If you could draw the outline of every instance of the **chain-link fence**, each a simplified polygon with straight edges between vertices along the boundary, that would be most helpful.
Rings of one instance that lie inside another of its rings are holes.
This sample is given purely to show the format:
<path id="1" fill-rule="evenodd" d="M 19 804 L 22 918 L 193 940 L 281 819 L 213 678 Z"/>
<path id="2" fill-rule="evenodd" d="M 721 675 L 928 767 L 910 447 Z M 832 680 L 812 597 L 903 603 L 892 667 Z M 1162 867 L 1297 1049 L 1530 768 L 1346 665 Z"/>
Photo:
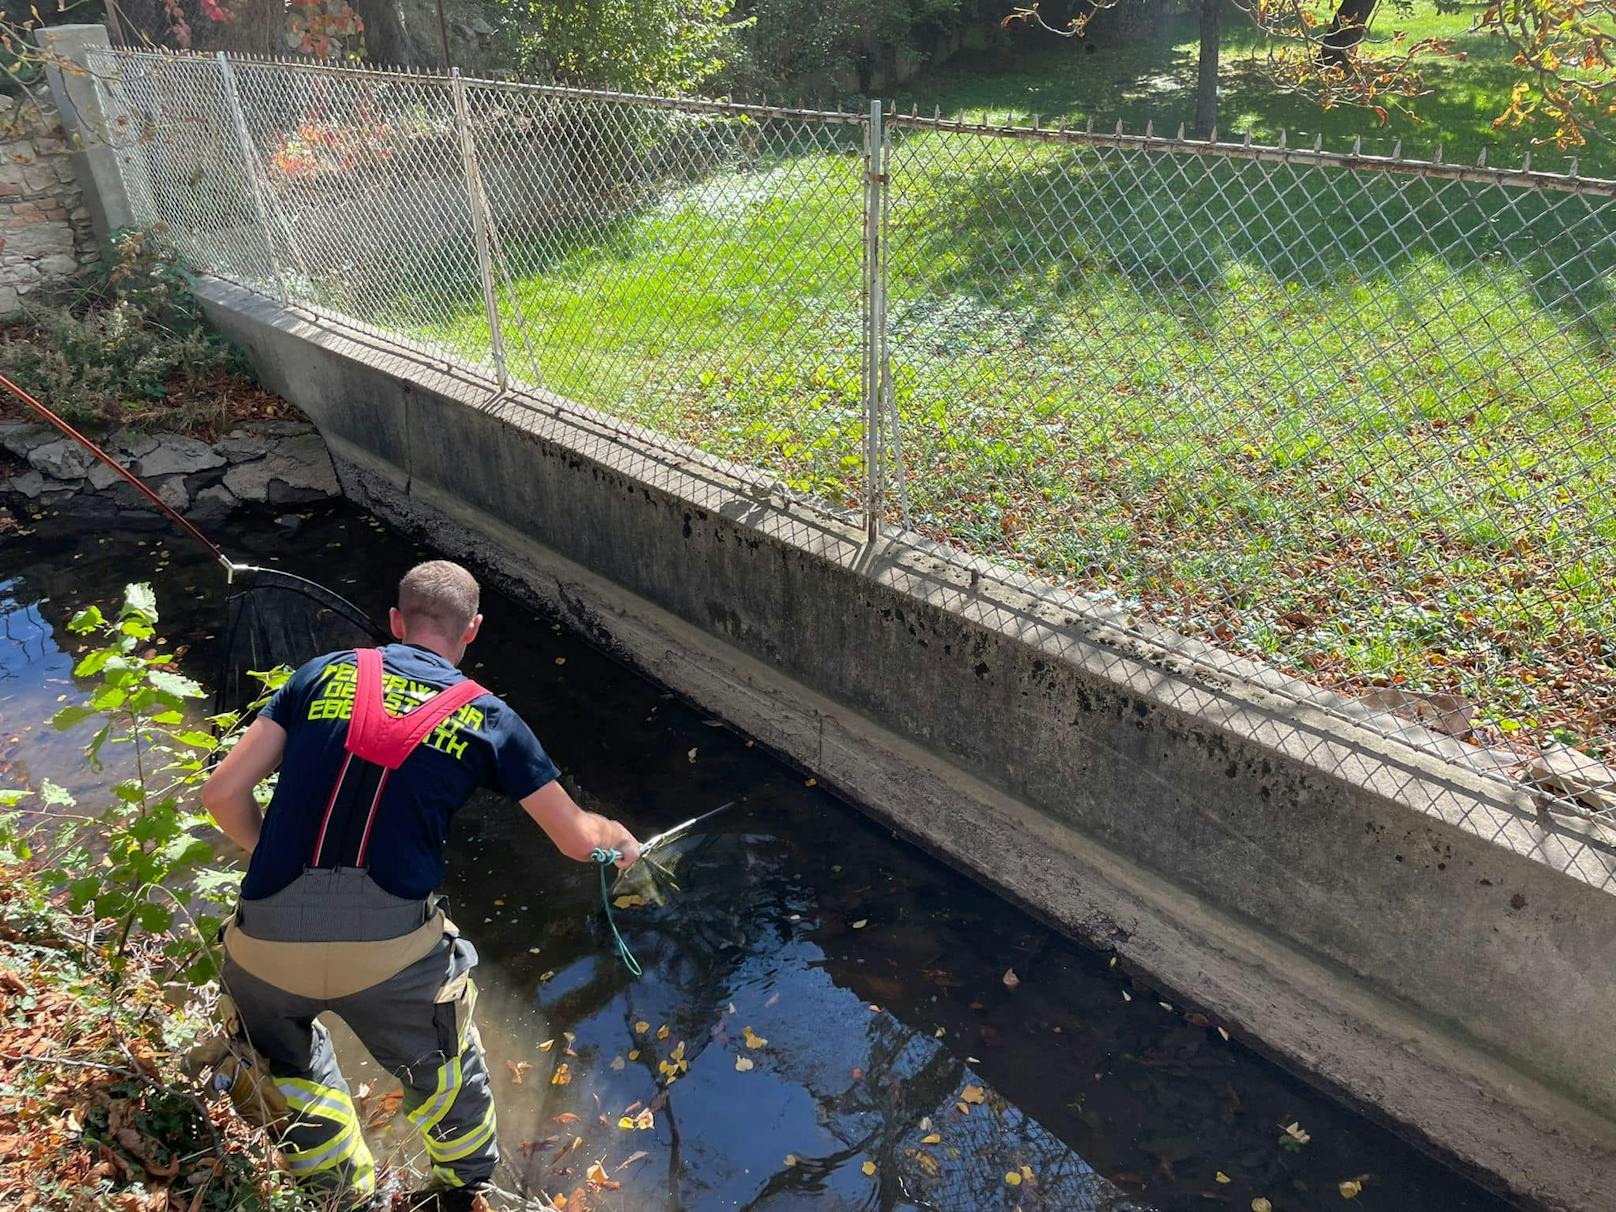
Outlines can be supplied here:
<path id="1" fill-rule="evenodd" d="M 1274 147 L 897 117 L 652 98 L 299 64 L 117 53 L 91 64 L 110 107 L 136 218 L 166 224 L 193 265 L 411 343 L 430 354 L 771 483 L 870 527 L 910 531 L 1087 596 L 1091 609 L 1121 629 L 1186 638 L 1193 663 L 1240 675 L 1491 777 L 1534 785 L 1567 812 L 1616 810 L 1616 516 L 1616 184 L 1568 176 Z"/>

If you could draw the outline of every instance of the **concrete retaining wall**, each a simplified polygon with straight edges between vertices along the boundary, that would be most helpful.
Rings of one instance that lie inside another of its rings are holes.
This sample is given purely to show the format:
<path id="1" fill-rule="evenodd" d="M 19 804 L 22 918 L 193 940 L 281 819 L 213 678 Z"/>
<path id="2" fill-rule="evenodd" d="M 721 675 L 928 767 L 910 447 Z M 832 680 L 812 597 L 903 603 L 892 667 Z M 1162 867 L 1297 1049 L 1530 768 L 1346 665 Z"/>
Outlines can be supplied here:
<path id="1" fill-rule="evenodd" d="M 1182 643 L 1131 640 L 1074 602 L 901 540 L 868 547 L 859 531 L 761 493 L 743 478 L 692 465 L 537 397 L 503 397 L 379 339 L 309 321 L 230 286 L 204 285 L 210 318 L 248 351 L 266 384 L 305 410 L 325 434 L 348 492 L 565 614 L 665 682 L 809 767 L 872 811 L 1070 931 L 1099 941 L 1297 1070 L 1371 1108 L 1536 1207 L 1605 1210 L 1616 1145 L 1616 855 L 1606 838 L 1542 815 L 1516 794 L 1233 677 L 1194 672 Z"/>

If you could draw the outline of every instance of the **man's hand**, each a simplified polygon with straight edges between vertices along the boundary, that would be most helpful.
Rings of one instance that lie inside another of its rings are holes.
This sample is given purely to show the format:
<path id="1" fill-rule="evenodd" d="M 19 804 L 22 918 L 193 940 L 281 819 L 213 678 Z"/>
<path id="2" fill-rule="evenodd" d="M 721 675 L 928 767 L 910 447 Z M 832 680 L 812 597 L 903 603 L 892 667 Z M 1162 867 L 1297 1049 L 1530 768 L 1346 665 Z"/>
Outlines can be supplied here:
<path id="1" fill-rule="evenodd" d="M 577 861 L 590 861 L 595 850 L 617 850 L 621 856 L 615 865 L 625 870 L 639 859 L 640 844 L 630 831 L 614 820 L 580 808 L 558 781 L 553 781 L 520 800 L 522 806 L 564 855 Z"/>
<path id="2" fill-rule="evenodd" d="M 626 870 L 637 862 L 641 853 L 641 846 L 638 840 L 624 827 L 615 821 L 611 822 L 621 831 L 620 839 L 611 847 L 619 852 L 620 856 L 615 865 L 621 870 Z"/>
<path id="3" fill-rule="evenodd" d="M 201 792 L 202 804 L 226 835 L 250 855 L 257 846 L 262 825 L 262 815 L 253 796 L 254 788 L 278 767 L 284 753 L 286 733 L 280 725 L 261 715 L 249 727 L 209 777 Z"/>

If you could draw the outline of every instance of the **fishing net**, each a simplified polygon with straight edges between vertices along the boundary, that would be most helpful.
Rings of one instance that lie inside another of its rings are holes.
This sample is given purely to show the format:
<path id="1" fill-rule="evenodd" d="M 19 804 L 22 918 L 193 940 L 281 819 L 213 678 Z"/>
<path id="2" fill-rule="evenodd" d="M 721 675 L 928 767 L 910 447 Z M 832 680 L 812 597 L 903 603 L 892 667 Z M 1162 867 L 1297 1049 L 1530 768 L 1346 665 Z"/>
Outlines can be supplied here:
<path id="1" fill-rule="evenodd" d="M 4 374 L 0 374 L 0 388 L 37 414 L 120 477 L 225 569 L 231 586 L 214 681 L 216 713 L 244 709 L 261 694 L 262 682 L 253 673 L 266 672 L 283 665 L 294 668 L 321 654 L 384 642 L 373 622 L 347 600 L 313 582 L 279 570 L 234 564 L 220 547 L 135 474 Z"/>
<path id="2" fill-rule="evenodd" d="M 346 599 L 307 579 L 275 569 L 237 566 L 233 572 L 214 678 L 216 712 L 241 710 L 262 694 L 262 682 L 254 675 L 283 665 L 295 668 L 321 654 L 386 642 L 372 620 Z"/>

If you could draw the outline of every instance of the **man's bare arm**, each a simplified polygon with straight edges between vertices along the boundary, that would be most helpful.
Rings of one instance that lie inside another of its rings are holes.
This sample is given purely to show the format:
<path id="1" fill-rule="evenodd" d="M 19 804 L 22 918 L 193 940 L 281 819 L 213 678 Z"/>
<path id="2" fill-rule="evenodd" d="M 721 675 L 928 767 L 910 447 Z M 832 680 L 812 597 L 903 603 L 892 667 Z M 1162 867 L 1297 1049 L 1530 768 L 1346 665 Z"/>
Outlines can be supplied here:
<path id="1" fill-rule="evenodd" d="M 623 825 L 604 816 L 581 809 L 557 779 L 520 800 L 522 807 L 545 832 L 560 851 L 568 857 L 578 861 L 588 861 L 595 849 L 618 850 L 622 856 L 616 865 L 625 869 L 638 860 L 640 844 Z"/>
<path id="2" fill-rule="evenodd" d="M 283 757 L 286 737 L 285 730 L 272 720 L 261 716 L 253 722 L 205 783 L 201 795 L 202 803 L 224 834 L 250 854 L 258 843 L 262 826 L 262 814 L 253 796 L 255 787 L 277 769 Z"/>

